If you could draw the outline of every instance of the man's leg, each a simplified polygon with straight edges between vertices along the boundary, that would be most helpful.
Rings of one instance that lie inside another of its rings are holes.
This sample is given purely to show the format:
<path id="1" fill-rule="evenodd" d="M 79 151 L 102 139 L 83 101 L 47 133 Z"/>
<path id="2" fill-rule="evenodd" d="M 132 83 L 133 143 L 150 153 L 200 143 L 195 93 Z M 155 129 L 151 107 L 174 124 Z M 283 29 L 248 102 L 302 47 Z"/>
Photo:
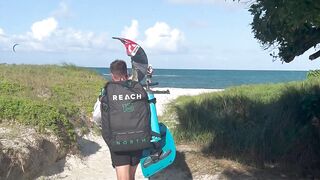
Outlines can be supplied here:
<path id="1" fill-rule="evenodd" d="M 124 165 L 120 166 L 117 166 L 115 167 L 117 176 L 117 180 L 131 180 L 130 177 L 131 177 L 130 173 L 131 175 L 131 170 L 130 172 L 131 166 L 129 165 Z"/>
<path id="2" fill-rule="evenodd" d="M 129 171 L 130 176 L 130 180 L 135 180 L 135 176 L 136 170 L 138 165 L 134 165 L 136 166 L 130 166 Z"/>
<path id="3" fill-rule="evenodd" d="M 135 151 L 131 152 L 131 156 L 130 167 L 129 171 L 130 173 L 130 180 L 135 180 L 135 176 L 136 170 L 142 156 L 143 151 L 141 150 L 137 151 Z"/>

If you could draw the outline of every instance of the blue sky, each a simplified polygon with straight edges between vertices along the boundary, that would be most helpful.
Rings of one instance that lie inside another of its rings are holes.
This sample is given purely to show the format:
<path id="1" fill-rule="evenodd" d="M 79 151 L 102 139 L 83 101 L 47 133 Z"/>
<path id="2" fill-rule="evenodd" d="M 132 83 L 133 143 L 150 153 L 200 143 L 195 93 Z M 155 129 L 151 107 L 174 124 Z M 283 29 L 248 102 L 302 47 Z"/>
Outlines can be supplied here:
<path id="1" fill-rule="evenodd" d="M 106 67 L 115 59 L 125 59 L 129 64 L 130 58 L 126 56 L 124 48 L 118 41 L 112 40 L 112 36 L 126 37 L 135 40 L 144 48 L 154 68 L 218 69 L 291 70 L 307 70 L 319 68 L 320 60 L 308 61 L 308 55 L 316 50 L 312 49 L 289 64 L 278 61 L 273 62 L 268 50 L 264 50 L 253 36 L 250 25 L 252 18 L 248 11 L 248 5 L 227 0 L 145 0 L 129 1 L 119 0 L 115 1 L 93 0 L 30 0 L 26 1 L 16 0 L 1 0 L 0 5 L 0 63 L 33 64 L 51 64 L 72 63 L 79 66 Z M 16 48 L 16 54 L 12 50 L 12 46 L 16 43 L 20 44 Z"/>

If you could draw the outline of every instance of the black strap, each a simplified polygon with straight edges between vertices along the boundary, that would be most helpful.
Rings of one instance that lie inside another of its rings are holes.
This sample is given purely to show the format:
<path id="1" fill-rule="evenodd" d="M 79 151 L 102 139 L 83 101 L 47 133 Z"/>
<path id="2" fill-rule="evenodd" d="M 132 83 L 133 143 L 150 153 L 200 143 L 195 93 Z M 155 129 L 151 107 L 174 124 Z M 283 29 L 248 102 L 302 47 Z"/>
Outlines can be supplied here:
<path id="1" fill-rule="evenodd" d="M 128 88 L 132 88 L 133 87 L 137 84 L 138 84 L 138 82 L 130 80 L 127 80 L 123 81 L 108 81 L 105 86 L 105 88 L 110 84 L 116 84 L 121 85 Z"/>
<path id="2" fill-rule="evenodd" d="M 100 105 L 101 110 L 105 111 L 106 113 L 108 111 L 109 107 L 107 103 L 103 102 L 101 102 L 101 107 Z"/>
<path id="3" fill-rule="evenodd" d="M 157 137 L 161 138 L 161 134 L 157 133 L 153 131 L 151 131 L 151 135 Z"/>
<path id="4" fill-rule="evenodd" d="M 156 98 L 152 98 L 154 99 L 149 99 L 148 102 L 149 104 L 152 103 L 156 104 Z"/>

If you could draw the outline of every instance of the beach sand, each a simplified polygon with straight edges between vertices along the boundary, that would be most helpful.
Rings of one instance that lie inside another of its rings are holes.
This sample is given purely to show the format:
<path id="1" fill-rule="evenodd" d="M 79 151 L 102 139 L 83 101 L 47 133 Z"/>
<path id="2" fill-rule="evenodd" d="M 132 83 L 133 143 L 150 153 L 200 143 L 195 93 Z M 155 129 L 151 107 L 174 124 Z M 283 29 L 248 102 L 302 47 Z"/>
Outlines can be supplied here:
<path id="1" fill-rule="evenodd" d="M 157 114 L 161 116 L 164 111 L 165 105 L 175 99 L 180 96 L 187 95 L 191 95 L 189 96 L 196 95 L 203 93 L 216 92 L 224 90 L 222 89 L 196 89 L 178 88 L 155 88 L 152 90 L 157 90 L 162 91 L 169 90 L 170 94 L 155 94 L 156 100 L 156 102 Z"/>
<path id="2" fill-rule="evenodd" d="M 85 136 L 79 140 L 79 144 L 81 153 L 81 156 L 69 155 L 64 159 L 57 162 L 52 166 L 48 168 L 44 175 L 38 178 L 38 180 L 48 179 L 52 179 L 89 180 L 116 180 L 116 174 L 111 164 L 110 154 L 109 150 L 104 141 L 100 136 L 90 134 Z M 156 88 L 153 90 L 165 90 L 169 89 L 170 94 L 156 94 L 157 103 L 156 105 L 158 114 L 160 115 L 164 112 L 165 105 L 179 96 L 184 95 L 196 95 L 202 93 L 222 91 L 218 89 L 193 89 L 171 88 Z M 172 179 L 174 176 L 174 179 L 186 179 L 187 177 L 186 172 L 181 171 L 177 170 L 167 171 L 159 176 L 152 179 Z M 145 179 L 142 174 L 140 167 L 138 167 L 136 176 L 136 180 L 140 180 Z"/>

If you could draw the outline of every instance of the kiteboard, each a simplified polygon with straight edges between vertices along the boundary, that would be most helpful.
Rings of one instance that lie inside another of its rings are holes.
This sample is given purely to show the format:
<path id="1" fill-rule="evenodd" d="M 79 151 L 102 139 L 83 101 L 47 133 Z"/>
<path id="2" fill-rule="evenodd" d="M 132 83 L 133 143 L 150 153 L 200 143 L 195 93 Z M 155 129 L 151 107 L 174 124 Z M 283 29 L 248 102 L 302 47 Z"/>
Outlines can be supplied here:
<path id="1" fill-rule="evenodd" d="M 159 123 L 158 120 L 156 109 L 153 92 L 148 91 L 148 97 L 150 102 L 151 118 L 151 131 L 157 134 L 152 137 L 153 146 L 151 148 L 144 150 L 140 163 L 141 168 L 142 172 L 145 177 L 149 177 L 164 169 L 168 166 L 173 163 L 176 155 L 176 149 L 173 136 L 167 127 L 163 123 Z"/>
<path id="2" fill-rule="evenodd" d="M 121 41 L 124 45 L 126 49 L 127 55 L 131 57 L 132 63 L 132 80 L 140 82 L 145 78 L 146 82 L 145 86 L 148 94 L 148 98 L 150 103 L 151 119 L 151 126 L 152 136 L 151 141 L 153 146 L 150 148 L 144 150 L 142 157 L 140 160 L 140 164 L 143 175 L 147 178 L 152 176 L 164 169 L 174 162 L 176 154 L 176 148 L 173 137 L 170 131 L 163 123 L 159 123 L 156 108 L 156 100 L 153 94 L 164 93 L 169 93 L 169 91 L 154 91 L 149 87 L 158 83 L 152 83 L 151 80 L 152 75 L 148 71 L 148 61 L 147 56 L 143 49 L 135 42 L 125 38 L 113 37 L 113 39 L 117 39 Z"/>

